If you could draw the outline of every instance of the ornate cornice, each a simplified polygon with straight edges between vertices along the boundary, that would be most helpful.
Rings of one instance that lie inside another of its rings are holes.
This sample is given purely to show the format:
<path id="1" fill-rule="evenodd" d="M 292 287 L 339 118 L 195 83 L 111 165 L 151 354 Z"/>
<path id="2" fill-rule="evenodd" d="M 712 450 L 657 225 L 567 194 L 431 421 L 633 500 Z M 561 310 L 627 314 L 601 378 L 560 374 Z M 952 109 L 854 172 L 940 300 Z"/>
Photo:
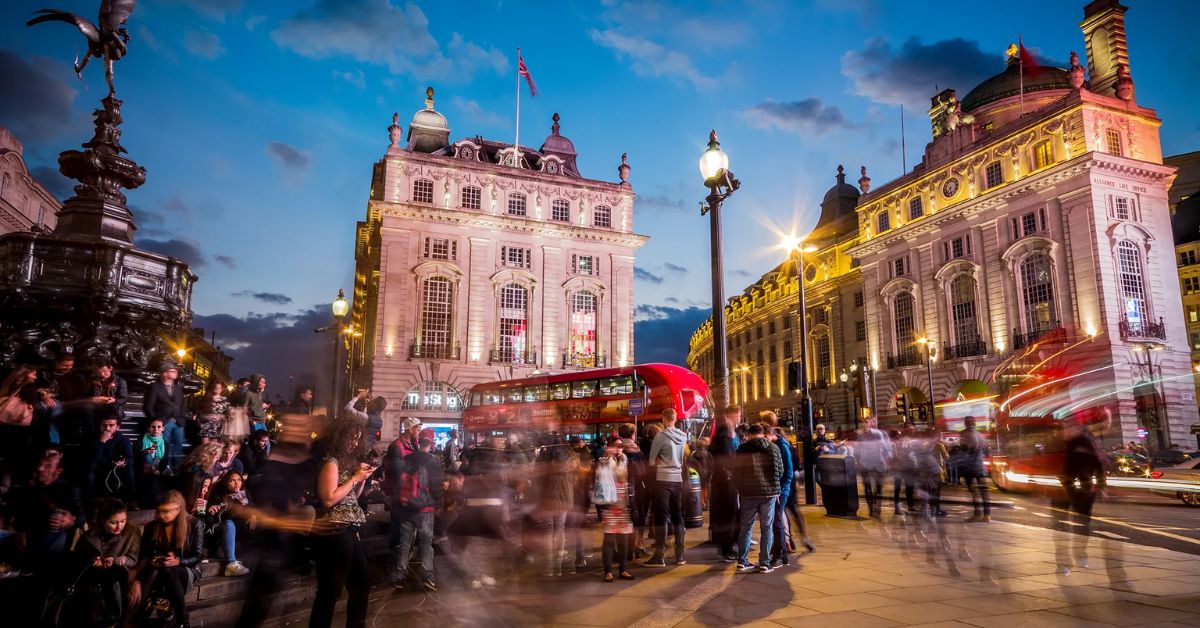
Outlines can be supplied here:
<path id="1" fill-rule="evenodd" d="M 369 208 L 378 209 L 382 216 L 428 223 L 467 227 L 511 234 L 522 234 L 602 243 L 631 248 L 640 248 L 649 240 L 649 236 L 567 224 L 539 221 L 535 219 L 489 214 L 471 210 L 447 209 L 383 201 L 369 201 Z"/>

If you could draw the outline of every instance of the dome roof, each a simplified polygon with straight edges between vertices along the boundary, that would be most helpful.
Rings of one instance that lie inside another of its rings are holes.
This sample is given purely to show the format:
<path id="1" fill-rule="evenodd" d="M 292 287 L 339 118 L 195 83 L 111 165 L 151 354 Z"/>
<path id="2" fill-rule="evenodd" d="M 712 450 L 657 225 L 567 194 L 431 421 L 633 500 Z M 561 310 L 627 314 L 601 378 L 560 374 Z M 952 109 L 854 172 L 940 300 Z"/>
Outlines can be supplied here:
<path id="1" fill-rule="evenodd" d="M 822 206 L 839 199 L 853 199 L 855 206 L 860 195 L 859 189 L 845 182 L 844 167 L 838 166 L 837 182 L 825 194 L 822 202 Z"/>
<path id="2" fill-rule="evenodd" d="M 434 109 L 434 91 L 432 87 L 428 87 L 426 93 L 425 108 L 417 111 L 410 122 L 408 137 L 409 149 L 419 152 L 431 153 L 441 149 L 449 144 L 450 129 L 446 118 Z"/>
<path id="3" fill-rule="evenodd" d="M 836 182 L 826 193 L 821 203 L 821 213 L 818 223 L 809 237 L 814 241 L 822 241 L 839 238 L 853 230 L 857 229 L 856 209 L 860 195 L 859 189 L 846 183 L 844 169 L 840 164 L 837 169 Z"/>
<path id="4" fill-rule="evenodd" d="M 551 134 L 545 140 L 539 151 L 545 153 L 563 155 L 575 155 L 577 154 L 570 139 L 560 134 L 560 117 L 558 113 L 554 113 L 552 117 L 553 121 Z"/>
<path id="5" fill-rule="evenodd" d="M 983 81 L 968 93 L 961 101 L 963 112 L 970 112 L 986 104 L 1021 94 L 1022 79 L 1018 61 L 1014 58 L 1009 61 L 1006 70 Z M 1049 90 L 1071 90 L 1068 72 L 1060 68 L 1049 66 L 1040 66 L 1034 76 L 1027 70 L 1023 80 L 1025 94 Z"/>

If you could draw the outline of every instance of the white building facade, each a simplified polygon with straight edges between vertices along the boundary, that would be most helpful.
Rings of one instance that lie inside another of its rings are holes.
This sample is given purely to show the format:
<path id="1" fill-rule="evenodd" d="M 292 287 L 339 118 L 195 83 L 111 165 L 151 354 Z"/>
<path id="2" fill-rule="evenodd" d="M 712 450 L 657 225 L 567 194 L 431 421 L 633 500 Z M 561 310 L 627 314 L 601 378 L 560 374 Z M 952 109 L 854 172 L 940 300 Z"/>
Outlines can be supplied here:
<path id="1" fill-rule="evenodd" d="M 18 231 L 40 230 L 44 232 L 51 232 L 57 223 L 57 213 L 62 204 L 43 185 L 31 176 L 23 157 L 23 145 L 7 128 L 0 126 L 0 234 Z"/>
<path id="2" fill-rule="evenodd" d="M 427 90 L 426 107 L 415 114 L 403 147 L 398 115 L 389 129 L 392 142 L 385 155 L 375 166 L 367 218 L 358 224 L 354 322 L 364 333 L 361 351 L 351 355 L 358 378 L 391 402 L 385 415 L 384 438 L 395 437 L 400 416 L 417 416 L 428 422 L 458 423 L 468 388 L 477 383 L 575 369 L 633 363 L 633 273 L 635 253 L 648 239 L 633 232 L 633 189 L 627 181 L 630 169 L 622 155 L 616 183 L 583 178 L 578 171 L 573 143 L 560 133 L 559 116 L 555 114 L 551 133 L 539 150 L 473 137 L 451 143 L 447 120 L 435 110 L 432 89 Z"/>

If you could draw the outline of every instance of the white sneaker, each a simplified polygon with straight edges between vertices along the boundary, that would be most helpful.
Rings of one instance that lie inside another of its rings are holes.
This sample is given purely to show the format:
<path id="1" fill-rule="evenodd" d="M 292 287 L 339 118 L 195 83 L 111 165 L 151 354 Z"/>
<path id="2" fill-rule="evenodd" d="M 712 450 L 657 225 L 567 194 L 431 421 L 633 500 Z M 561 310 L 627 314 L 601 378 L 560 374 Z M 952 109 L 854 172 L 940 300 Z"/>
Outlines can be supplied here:
<path id="1" fill-rule="evenodd" d="M 492 587 L 496 585 L 496 580 L 492 577 L 487 575 L 483 575 L 480 579 L 484 586 Z"/>
<path id="2" fill-rule="evenodd" d="M 248 574 L 250 570 L 238 561 L 232 561 L 225 566 L 224 575 L 232 577 L 237 576 L 242 576 Z"/>

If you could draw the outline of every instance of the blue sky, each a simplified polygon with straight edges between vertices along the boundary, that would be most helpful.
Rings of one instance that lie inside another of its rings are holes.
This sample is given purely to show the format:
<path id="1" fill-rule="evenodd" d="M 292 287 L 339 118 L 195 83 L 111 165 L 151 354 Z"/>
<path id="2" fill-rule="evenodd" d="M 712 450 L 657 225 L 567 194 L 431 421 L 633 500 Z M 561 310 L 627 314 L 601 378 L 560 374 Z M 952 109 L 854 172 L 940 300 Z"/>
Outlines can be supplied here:
<path id="1" fill-rule="evenodd" d="M 653 238 L 637 256 L 639 316 L 656 331 L 639 334 L 638 358 L 682 360 L 688 333 L 709 308 L 707 222 L 696 209 L 704 194 L 695 163 L 714 127 L 743 186 L 726 208 L 727 292 L 733 294 L 778 262 L 773 229 L 805 231 L 816 221 L 819 201 L 840 162 L 854 175 L 865 164 L 876 186 L 900 174 L 899 103 L 905 103 L 908 165 L 916 163 L 930 134 L 925 110 L 936 86 L 956 88 L 962 96 L 979 81 L 1003 69 L 1003 51 L 1019 34 L 1044 62 L 1060 62 L 1084 47 L 1078 26 L 1085 2 L 928 3 L 863 0 L 572 3 L 362 0 L 142 0 L 130 19 L 130 56 L 117 64 L 118 93 L 126 102 L 123 144 L 149 172 L 146 186 L 128 194 L 139 224 L 139 244 L 188 258 L 202 277 L 195 290 L 196 319 L 241 352 L 239 365 L 283 369 L 258 353 L 301 356 L 313 339 L 297 331 L 322 317 L 338 287 L 351 287 L 354 221 L 364 216 L 372 165 L 383 153 L 393 110 L 405 126 L 431 84 L 455 138 L 477 135 L 504 140 L 513 137 L 516 50 L 519 45 L 542 94 L 522 100 L 522 143 L 539 145 L 557 111 L 586 177 L 614 180 L 621 153 L 628 152 L 637 199 L 635 229 Z M 47 4 L 20 0 L 0 6 L 0 121 L 25 141 L 27 162 L 56 189 L 65 189 L 52 170 L 57 154 L 90 137 L 89 112 L 104 93 L 102 68 L 90 67 L 80 83 L 68 69 L 81 39 L 66 23 L 24 27 L 30 12 Z M 1188 43 L 1200 15 L 1200 2 L 1128 0 L 1129 49 L 1139 104 L 1158 109 L 1167 154 L 1200 149 L 1200 113 L 1194 102 L 1200 77 L 1200 48 Z M 94 19 L 98 0 L 49 3 Z"/>

